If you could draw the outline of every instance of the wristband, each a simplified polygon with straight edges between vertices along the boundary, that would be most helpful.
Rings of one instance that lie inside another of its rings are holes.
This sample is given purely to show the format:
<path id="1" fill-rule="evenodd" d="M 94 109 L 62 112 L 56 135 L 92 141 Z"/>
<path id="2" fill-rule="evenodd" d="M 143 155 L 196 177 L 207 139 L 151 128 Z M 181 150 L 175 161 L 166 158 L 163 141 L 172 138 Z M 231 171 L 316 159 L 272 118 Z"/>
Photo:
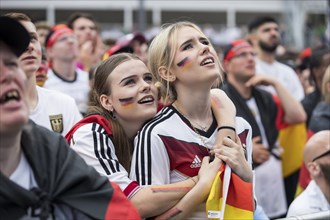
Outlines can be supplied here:
<path id="1" fill-rule="evenodd" d="M 233 127 L 229 126 L 221 126 L 217 128 L 217 130 L 218 132 L 223 129 L 229 129 L 234 131 L 235 133 L 236 131 L 237 130 Z"/>

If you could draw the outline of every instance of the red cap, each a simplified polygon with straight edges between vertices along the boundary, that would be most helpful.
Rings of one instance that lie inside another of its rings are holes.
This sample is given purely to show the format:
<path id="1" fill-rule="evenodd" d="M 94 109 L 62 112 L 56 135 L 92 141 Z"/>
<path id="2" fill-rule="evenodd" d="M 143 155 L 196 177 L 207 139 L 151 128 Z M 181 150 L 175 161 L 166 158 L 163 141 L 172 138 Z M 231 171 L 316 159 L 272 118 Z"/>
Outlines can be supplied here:
<path id="1" fill-rule="evenodd" d="M 251 45 L 245 40 L 239 39 L 234 41 L 224 49 L 224 61 L 228 61 L 234 57 L 237 53 L 238 50 L 242 48 L 251 47 Z"/>
<path id="2" fill-rule="evenodd" d="M 72 29 L 71 29 L 64 24 L 57 24 L 59 25 L 55 25 L 51 30 L 46 39 L 46 48 L 52 47 L 53 45 L 63 34 L 70 33 L 70 34 L 73 33 Z"/>

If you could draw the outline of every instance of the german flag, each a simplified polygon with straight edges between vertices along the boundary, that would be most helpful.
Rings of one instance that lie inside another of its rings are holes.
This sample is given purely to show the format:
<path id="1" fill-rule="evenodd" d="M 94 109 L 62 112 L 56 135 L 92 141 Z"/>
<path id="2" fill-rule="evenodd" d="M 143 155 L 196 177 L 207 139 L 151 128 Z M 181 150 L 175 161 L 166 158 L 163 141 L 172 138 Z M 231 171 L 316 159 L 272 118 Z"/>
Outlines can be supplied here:
<path id="1" fill-rule="evenodd" d="M 296 191 L 295 196 L 296 197 L 304 191 L 308 185 L 311 180 L 311 178 L 306 166 L 304 165 L 306 164 L 302 163 L 300 170 L 298 183 Z M 315 133 L 312 130 L 308 129 L 307 134 L 308 139 Z"/>
<path id="2" fill-rule="evenodd" d="M 206 203 L 206 209 L 207 215 L 209 219 L 242 219 L 246 220 L 249 219 L 253 219 L 253 204 L 254 200 L 253 195 L 253 190 L 252 183 L 247 183 L 240 179 L 236 174 L 232 173 L 230 167 L 223 164 L 220 168 L 218 173 L 215 179 L 214 179 L 210 193 Z"/>

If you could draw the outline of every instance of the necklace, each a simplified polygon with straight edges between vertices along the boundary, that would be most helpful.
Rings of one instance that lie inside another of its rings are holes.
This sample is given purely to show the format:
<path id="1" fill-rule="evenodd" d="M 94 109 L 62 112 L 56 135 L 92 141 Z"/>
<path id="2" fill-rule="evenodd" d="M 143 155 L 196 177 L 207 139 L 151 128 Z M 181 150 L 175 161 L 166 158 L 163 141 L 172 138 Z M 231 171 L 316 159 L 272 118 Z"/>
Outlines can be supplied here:
<path id="1" fill-rule="evenodd" d="M 177 109 L 179 113 L 185 117 L 189 122 L 195 131 L 195 132 L 199 134 L 196 130 L 196 126 L 193 125 L 197 125 L 198 129 L 205 131 L 203 132 L 207 131 L 209 121 L 208 119 L 207 124 L 208 125 L 204 126 L 200 124 L 195 121 L 191 120 L 189 117 L 184 114 L 183 113 L 181 109 L 177 103 L 177 102 L 172 105 Z"/>
<path id="2" fill-rule="evenodd" d="M 181 110 L 177 104 L 176 102 L 175 104 L 171 104 L 177 109 L 177 111 L 187 119 L 194 131 L 198 136 L 201 141 L 203 145 L 203 147 L 205 147 L 209 155 L 210 155 L 210 150 L 211 148 L 207 145 L 205 140 L 195 127 L 194 127 L 186 115 L 183 114 Z M 199 126 L 204 131 L 206 131 L 207 127 L 208 126 L 202 126 L 195 122 L 195 124 Z M 211 158 L 210 163 L 214 158 L 212 155 Z M 203 154 L 202 151 L 201 153 Z"/>

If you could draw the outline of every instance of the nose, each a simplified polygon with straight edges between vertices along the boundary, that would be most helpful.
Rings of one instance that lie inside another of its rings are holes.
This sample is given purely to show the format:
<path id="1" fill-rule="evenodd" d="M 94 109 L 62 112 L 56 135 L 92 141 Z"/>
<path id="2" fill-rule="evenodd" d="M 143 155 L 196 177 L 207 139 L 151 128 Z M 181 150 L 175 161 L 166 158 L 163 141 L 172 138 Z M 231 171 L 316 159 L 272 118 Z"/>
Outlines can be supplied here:
<path id="1" fill-rule="evenodd" d="M 201 54 L 204 54 L 210 52 L 210 45 L 205 45 L 207 44 L 200 43 L 201 47 Z"/>
<path id="2" fill-rule="evenodd" d="M 150 83 L 148 83 L 143 80 L 141 86 L 141 92 L 149 92 L 151 90 L 151 86 Z"/>
<path id="3" fill-rule="evenodd" d="M 31 52 L 32 51 L 34 50 L 34 46 L 32 42 L 30 41 L 28 46 L 26 50 L 27 51 Z"/>
<path id="4" fill-rule="evenodd" d="M 3 61 L 0 61 L 0 79 L 1 83 L 11 82 L 13 78 L 13 71 L 5 65 L 4 65 Z"/>

